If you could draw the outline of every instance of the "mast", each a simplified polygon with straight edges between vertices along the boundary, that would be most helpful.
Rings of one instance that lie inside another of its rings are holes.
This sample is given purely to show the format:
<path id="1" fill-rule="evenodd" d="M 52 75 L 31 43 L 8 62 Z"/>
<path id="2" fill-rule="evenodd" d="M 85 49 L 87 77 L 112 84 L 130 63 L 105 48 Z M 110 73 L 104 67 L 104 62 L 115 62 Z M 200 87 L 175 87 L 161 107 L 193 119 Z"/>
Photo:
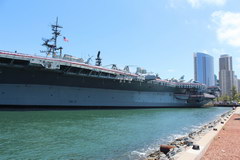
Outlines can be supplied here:
<path id="1" fill-rule="evenodd" d="M 62 56 L 62 49 L 64 48 L 60 47 L 57 47 L 57 39 L 60 35 L 61 37 L 61 30 L 59 30 L 59 28 L 63 28 L 62 26 L 58 25 L 58 16 L 56 19 L 56 24 L 52 25 L 51 26 L 53 32 L 52 33 L 52 38 L 48 39 L 43 38 L 44 43 L 41 45 L 44 46 L 47 48 L 46 51 L 41 51 L 47 54 L 48 55 L 52 55 L 53 58 L 60 57 Z M 60 55 L 58 52 L 60 49 Z"/>

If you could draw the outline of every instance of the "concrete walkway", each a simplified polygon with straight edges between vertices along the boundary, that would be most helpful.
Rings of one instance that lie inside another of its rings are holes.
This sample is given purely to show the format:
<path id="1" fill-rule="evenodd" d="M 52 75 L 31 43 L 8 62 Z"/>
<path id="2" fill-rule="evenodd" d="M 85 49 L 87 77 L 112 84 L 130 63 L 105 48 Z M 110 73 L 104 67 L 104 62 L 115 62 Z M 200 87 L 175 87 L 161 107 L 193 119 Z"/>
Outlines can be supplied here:
<path id="1" fill-rule="evenodd" d="M 225 124 L 220 123 L 214 128 L 216 129 L 209 132 L 202 137 L 197 141 L 193 143 L 196 144 L 200 146 L 200 150 L 193 150 L 191 147 L 187 149 L 183 152 L 179 154 L 177 154 L 175 158 L 178 160 L 214 160 L 240 160 L 240 107 L 238 107 L 232 116 L 228 118 L 224 118 L 224 120 Z M 222 157 L 220 157 L 224 155 L 228 155 L 226 158 L 226 156 Z M 229 150 L 233 151 L 234 152 L 230 152 Z M 230 154 L 225 154 L 228 152 Z M 233 155 L 230 157 L 228 156 Z"/>
<path id="2" fill-rule="evenodd" d="M 235 113 L 235 114 L 232 115 L 230 119 L 224 126 L 217 136 L 216 136 L 204 155 L 201 159 L 202 160 L 240 160 L 240 108 L 238 107 Z"/>

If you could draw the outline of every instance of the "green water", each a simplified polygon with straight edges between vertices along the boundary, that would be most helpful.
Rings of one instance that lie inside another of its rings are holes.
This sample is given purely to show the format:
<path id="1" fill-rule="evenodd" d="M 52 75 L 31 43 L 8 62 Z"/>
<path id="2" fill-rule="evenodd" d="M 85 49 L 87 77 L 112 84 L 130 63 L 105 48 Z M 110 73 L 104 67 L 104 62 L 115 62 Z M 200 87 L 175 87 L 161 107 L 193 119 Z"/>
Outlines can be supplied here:
<path id="1" fill-rule="evenodd" d="M 0 159 L 89 159 L 105 159 L 138 159 L 143 157 L 152 150 L 178 136 L 184 135 L 188 133 L 202 125 L 214 120 L 218 116 L 230 110 L 229 108 L 215 108 L 170 109 L 147 109 L 125 110 L 92 110 L 58 111 L 26 111 L 22 112 L 16 111 L 0 111 Z"/>

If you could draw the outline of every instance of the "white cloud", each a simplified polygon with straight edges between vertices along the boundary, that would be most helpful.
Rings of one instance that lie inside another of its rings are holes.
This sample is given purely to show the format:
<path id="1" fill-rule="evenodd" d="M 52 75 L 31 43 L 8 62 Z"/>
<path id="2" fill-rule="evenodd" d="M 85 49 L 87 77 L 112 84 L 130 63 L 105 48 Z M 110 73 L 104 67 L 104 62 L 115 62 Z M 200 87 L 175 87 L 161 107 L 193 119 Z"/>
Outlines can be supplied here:
<path id="1" fill-rule="evenodd" d="M 222 42 L 225 42 L 231 46 L 240 47 L 240 13 L 227 12 L 221 11 L 217 11 L 212 14 L 212 21 L 217 25 L 216 32 L 218 40 Z"/>
<path id="2" fill-rule="evenodd" d="M 221 6 L 225 5 L 225 4 L 227 0 L 169 0 L 169 6 L 172 8 L 177 8 L 177 6 L 179 6 L 183 3 L 185 2 L 190 4 L 193 8 L 198 8 L 204 5 L 210 5 Z"/>
<path id="3" fill-rule="evenodd" d="M 225 4 L 227 0 L 187 0 L 187 2 L 191 4 L 191 6 L 195 8 L 199 7 L 204 4 L 215 5 L 221 6 Z"/>

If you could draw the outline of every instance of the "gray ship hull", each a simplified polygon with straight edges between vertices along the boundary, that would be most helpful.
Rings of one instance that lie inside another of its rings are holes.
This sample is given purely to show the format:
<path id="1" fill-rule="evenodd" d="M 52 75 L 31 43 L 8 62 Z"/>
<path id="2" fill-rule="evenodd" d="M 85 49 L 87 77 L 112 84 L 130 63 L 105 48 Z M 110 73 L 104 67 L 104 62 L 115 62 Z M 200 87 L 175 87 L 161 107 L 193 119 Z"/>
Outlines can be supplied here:
<path id="1" fill-rule="evenodd" d="M 198 107 L 203 104 L 197 103 L 189 103 L 188 104 L 186 100 L 182 100 L 175 98 L 174 93 L 170 92 L 153 92 L 131 91 L 104 89 L 89 88 L 73 87 L 46 85 L 34 85 L 12 84 L 0 84 L 1 92 L 0 105 L 15 106 L 63 106 L 88 107 L 112 107 L 110 108 L 119 107 L 182 107 Z"/>
<path id="2" fill-rule="evenodd" d="M 141 79 L 141 76 L 124 72 L 117 70 L 106 69 L 101 67 L 92 66 L 85 64 L 66 61 L 59 59 L 53 59 L 6 53 L 0 53 L 0 106 L 31 106 L 82 107 L 86 108 L 95 107 L 120 108 L 129 107 L 133 108 L 136 107 L 140 108 L 141 107 L 147 108 L 152 107 L 198 107 L 202 106 L 212 99 L 212 97 L 206 97 L 203 93 L 204 85 L 184 83 L 175 83 L 162 80 L 150 79 Z M 47 65 L 45 64 L 51 64 L 51 66 Z"/>

